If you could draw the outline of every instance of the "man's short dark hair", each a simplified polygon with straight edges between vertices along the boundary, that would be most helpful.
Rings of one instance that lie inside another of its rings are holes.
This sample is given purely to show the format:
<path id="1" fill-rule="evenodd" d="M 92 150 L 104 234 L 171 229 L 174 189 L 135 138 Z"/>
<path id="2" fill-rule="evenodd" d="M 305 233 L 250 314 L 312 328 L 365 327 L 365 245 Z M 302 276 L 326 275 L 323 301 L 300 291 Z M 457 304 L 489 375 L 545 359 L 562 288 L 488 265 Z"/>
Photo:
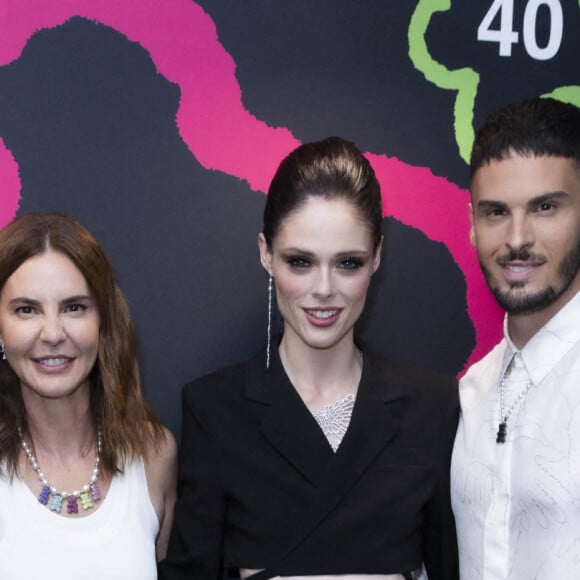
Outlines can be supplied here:
<path id="1" fill-rule="evenodd" d="M 477 170 L 491 161 L 499 161 L 508 156 L 511 151 L 523 156 L 553 156 L 573 159 L 580 168 L 580 109 L 573 105 L 562 102 L 552 98 L 533 98 L 511 104 L 490 115 L 476 133 L 470 161 L 470 178 L 472 178 Z"/>

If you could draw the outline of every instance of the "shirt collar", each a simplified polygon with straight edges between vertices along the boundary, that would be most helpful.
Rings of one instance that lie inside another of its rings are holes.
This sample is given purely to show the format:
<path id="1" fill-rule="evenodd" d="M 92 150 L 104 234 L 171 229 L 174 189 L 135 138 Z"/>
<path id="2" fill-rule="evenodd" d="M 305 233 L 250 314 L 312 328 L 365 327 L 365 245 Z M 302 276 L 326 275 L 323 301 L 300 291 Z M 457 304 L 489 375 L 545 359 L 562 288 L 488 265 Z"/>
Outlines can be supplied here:
<path id="1" fill-rule="evenodd" d="M 580 340 L 580 291 L 532 337 L 521 350 L 516 347 L 509 336 L 507 324 L 509 315 L 504 316 L 504 336 L 507 345 L 502 366 L 502 377 L 513 357 L 518 353 L 520 353 L 527 371 L 534 384 L 538 385 L 566 354 L 574 344 Z"/>

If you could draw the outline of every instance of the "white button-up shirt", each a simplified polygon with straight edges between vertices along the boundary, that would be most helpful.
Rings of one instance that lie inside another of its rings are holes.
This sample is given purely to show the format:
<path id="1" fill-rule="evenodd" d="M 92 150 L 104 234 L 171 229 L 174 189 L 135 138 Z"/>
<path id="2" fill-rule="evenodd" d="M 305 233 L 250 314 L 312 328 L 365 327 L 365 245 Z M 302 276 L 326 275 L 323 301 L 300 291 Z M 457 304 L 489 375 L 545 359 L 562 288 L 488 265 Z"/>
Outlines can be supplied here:
<path id="1" fill-rule="evenodd" d="M 483 359 L 471 367 L 460 383 L 461 416 L 454 448 L 451 474 L 452 502 L 456 520 L 462 580 L 580 580 L 580 292 L 518 351 L 507 335 L 507 322 L 504 322 L 504 339 Z M 510 380 L 510 372 L 506 375 L 504 410 L 509 409 L 530 380 L 533 384 L 516 405 L 507 420 L 507 436 L 504 444 L 496 443 L 500 414 L 499 386 L 513 357 L 520 376 Z"/>

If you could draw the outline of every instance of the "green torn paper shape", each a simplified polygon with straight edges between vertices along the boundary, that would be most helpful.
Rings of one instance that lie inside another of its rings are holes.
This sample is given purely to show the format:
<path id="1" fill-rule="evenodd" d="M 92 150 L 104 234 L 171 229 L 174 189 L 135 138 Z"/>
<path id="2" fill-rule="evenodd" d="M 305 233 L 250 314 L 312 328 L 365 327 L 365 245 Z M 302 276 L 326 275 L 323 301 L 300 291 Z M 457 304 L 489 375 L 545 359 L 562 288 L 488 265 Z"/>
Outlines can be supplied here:
<path id="1" fill-rule="evenodd" d="M 456 91 L 454 110 L 454 134 L 461 158 L 468 164 L 474 139 L 474 129 L 473 125 L 474 107 L 480 76 L 476 71 L 468 67 L 455 70 L 450 70 L 432 58 L 426 45 L 425 35 L 433 14 L 451 10 L 451 0 L 419 0 L 411 19 L 408 30 L 409 56 L 415 68 L 424 75 L 427 80 L 442 89 Z M 551 93 L 540 95 L 544 97 L 552 97 L 565 102 L 580 106 L 580 86 L 565 86 L 554 89 Z"/>

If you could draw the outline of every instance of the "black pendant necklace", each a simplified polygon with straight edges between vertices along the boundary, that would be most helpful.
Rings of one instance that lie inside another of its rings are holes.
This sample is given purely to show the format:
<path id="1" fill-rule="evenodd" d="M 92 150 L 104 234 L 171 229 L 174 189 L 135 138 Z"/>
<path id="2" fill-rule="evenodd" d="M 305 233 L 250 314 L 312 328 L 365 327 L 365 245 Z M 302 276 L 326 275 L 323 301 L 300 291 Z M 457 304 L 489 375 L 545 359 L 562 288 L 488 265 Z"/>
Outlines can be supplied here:
<path id="1" fill-rule="evenodd" d="M 500 404 L 500 421 L 498 425 L 498 430 L 496 436 L 496 443 L 501 444 L 505 443 L 507 434 L 507 427 L 508 419 L 513 411 L 517 408 L 520 403 L 525 397 L 530 389 L 533 385 L 533 381 L 531 379 L 522 390 L 509 408 L 505 412 L 505 385 L 506 379 L 510 372 L 515 359 L 512 360 L 506 369 L 499 384 Z"/>
<path id="2" fill-rule="evenodd" d="M 503 421 L 499 423 L 496 439 L 496 443 L 500 444 L 501 443 L 505 443 L 505 440 L 507 432 L 507 417 L 505 417 Z"/>

